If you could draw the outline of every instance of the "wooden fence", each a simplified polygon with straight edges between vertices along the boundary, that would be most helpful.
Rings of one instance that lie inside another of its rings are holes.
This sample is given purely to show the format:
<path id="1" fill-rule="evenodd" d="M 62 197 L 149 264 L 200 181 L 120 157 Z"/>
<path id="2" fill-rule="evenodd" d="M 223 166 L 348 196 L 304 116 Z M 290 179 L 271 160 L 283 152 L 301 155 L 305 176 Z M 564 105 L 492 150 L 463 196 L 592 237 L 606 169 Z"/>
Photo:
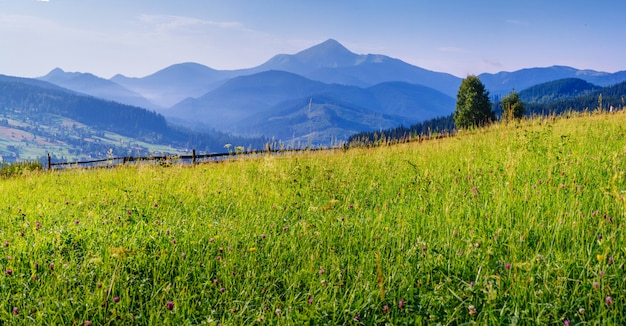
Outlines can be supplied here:
<path id="1" fill-rule="evenodd" d="M 271 155 L 309 151 L 332 150 L 341 148 L 345 149 L 347 147 L 343 146 L 338 148 L 333 147 L 327 148 L 286 149 L 274 149 L 268 148 L 263 151 L 258 150 L 250 151 L 240 151 L 223 153 L 197 154 L 195 148 L 190 155 L 170 155 L 158 156 L 136 157 L 129 156 L 121 157 L 113 157 L 102 159 L 85 161 L 63 162 L 52 162 L 51 155 L 47 155 L 47 170 L 60 169 L 72 167 L 92 168 L 101 167 L 111 167 L 115 166 L 141 162 L 150 162 L 168 164 L 178 163 L 185 164 L 195 164 L 201 162 L 224 160 L 230 158 L 234 158 L 264 154 Z"/>

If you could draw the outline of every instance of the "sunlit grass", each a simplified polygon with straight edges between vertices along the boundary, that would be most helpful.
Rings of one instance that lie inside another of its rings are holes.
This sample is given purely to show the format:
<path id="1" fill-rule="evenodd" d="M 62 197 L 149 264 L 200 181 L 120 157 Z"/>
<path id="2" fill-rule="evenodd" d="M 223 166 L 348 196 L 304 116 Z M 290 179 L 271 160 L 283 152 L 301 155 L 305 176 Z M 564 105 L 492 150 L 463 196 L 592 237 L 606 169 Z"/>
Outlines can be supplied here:
<path id="1" fill-rule="evenodd" d="M 0 266 L 2 270 L 0 319 L 15 324 L 163 324 L 378 324 L 461 323 L 498 324 L 561 324 L 565 321 L 619 324 L 625 323 L 624 223 L 625 113 L 538 120 L 518 124 L 498 125 L 451 138 L 386 147 L 246 159 L 217 163 L 170 167 L 140 166 L 101 170 L 74 170 L 29 174 L 0 181 Z"/>

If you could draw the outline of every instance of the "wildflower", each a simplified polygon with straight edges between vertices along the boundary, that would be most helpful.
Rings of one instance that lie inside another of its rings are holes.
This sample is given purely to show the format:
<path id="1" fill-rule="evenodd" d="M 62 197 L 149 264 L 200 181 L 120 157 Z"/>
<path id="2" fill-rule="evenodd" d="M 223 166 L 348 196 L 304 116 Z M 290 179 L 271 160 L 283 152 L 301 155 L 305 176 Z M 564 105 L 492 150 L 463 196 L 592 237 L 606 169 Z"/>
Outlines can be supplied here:
<path id="1" fill-rule="evenodd" d="M 117 303 L 118 301 L 119 303 L 120 298 L 117 296 L 113 298 L 113 301 Z"/>
<path id="2" fill-rule="evenodd" d="M 511 266 L 510 262 L 509 264 L 508 262 L 505 266 L 506 271 L 507 270 L 510 270 Z"/>
<path id="3" fill-rule="evenodd" d="M 603 260 L 603 256 L 600 254 L 599 253 L 596 257 L 598 261 L 602 261 Z"/>
<path id="4" fill-rule="evenodd" d="M 24 236 L 24 232 L 23 231 L 19 231 L 21 232 L 19 233 L 22 238 Z"/>
<path id="5" fill-rule="evenodd" d="M 605 303 L 608 307 L 609 306 L 613 304 L 613 298 L 611 296 L 607 296 L 605 299 Z"/>
<path id="6" fill-rule="evenodd" d="M 570 326 L 570 321 L 566 319 L 565 321 L 564 319 L 564 326 Z"/>
<path id="7" fill-rule="evenodd" d="M 50 270 L 54 270 L 54 263 L 50 263 L 49 266 Z"/>
<path id="8" fill-rule="evenodd" d="M 91 326 L 92 325 L 91 321 L 87 320 L 84 322 L 84 326 Z"/>
<path id="9" fill-rule="evenodd" d="M 597 282 L 593 282 L 593 285 L 594 289 L 597 289 L 595 290 L 599 289 L 599 283 Z"/>
<path id="10" fill-rule="evenodd" d="M 578 312 L 579 312 L 580 315 L 584 315 L 585 311 L 585 309 L 583 308 L 579 308 Z"/>
<path id="11" fill-rule="evenodd" d="M 388 305 L 384 305 L 383 307 L 383 311 L 384 313 L 388 313 L 389 308 Z"/>
<path id="12" fill-rule="evenodd" d="M 403 308 L 405 304 L 405 303 L 404 299 L 400 299 L 398 303 L 398 307 L 399 309 L 403 309 Z"/>
<path id="13" fill-rule="evenodd" d="M 475 283 L 472 281 L 470 281 L 469 284 L 470 287 L 473 287 Z"/>
<path id="14" fill-rule="evenodd" d="M 216 279 L 213 280 L 213 285 L 216 286 L 218 285 L 218 280 Z"/>
<path id="15" fill-rule="evenodd" d="M 477 310 L 476 310 L 475 306 L 471 305 L 468 307 L 469 313 L 472 317 L 473 316 L 477 314 Z"/>
<path id="16" fill-rule="evenodd" d="M 608 263 L 609 265 L 613 264 L 614 260 L 615 259 L 611 256 L 609 257 L 608 258 Z"/>
<path id="17" fill-rule="evenodd" d="M 261 234 L 261 238 L 264 239 L 265 239 L 266 235 L 265 234 Z"/>
<path id="18" fill-rule="evenodd" d="M 8 247 L 10 243 L 8 240 L 6 242 L 5 240 L 4 247 Z"/>
<path id="19" fill-rule="evenodd" d="M 78 219 L 73 222 L 78 225 L 80 222 Z"/>
<path id="20" fill-rule="evenodd" d="M 360 320 L 360 316 L 358 315 L 356 315 L 352 318 L 356 321 L 359 321 Z"/>
<path id="21" fill-rule="evenodd" d="M 7 259 L 7 260 L 11 261 L 9 260 L 12 260 L 12 256 L 8 256 Z"/>
<path id="22" fill-rule="evenodd" d="M 324 269 L 320 269 L 318 273 L 321 275 L 325 272 Z"/>
<path id="23" fill-rule="evenodd" d="M 313 301 L 313 299 L 311 298 L 308 299 L 308 304 L 311 305 L 312 305 Z"/>
<path id="24" fill-rule="evenodd" d="M 226 292 L 225 291 L 225 287 L 224 289 L 223 287 L 218 290 L 222 293 Z"/>
<path id="25" fill-rule="evenodd" d="M 249 249 L 250 252 L 255 252 L 257 250 L 256 247 L 252 247 L 250 248 Z"/>
<path id="26" fill-rule="evenodd" d="M 172 301 L 168 301 L 166 305 L 167 309 L 168 310 L 172 310 L 174 307 L 174 303 Z"/>
<path id="27" fill-rule="evenodd" d="M 280 316 L 282 312 L 281 309 L 276 309 L 275 312 L 276 315 L 279 316 Z"/>
<path id="28" fill-rule="evenodd" d="M 221 256 L 217 256 L 216 258 L 217 260 L 221 260 L 223 258 Z"/>
<path id="29" fill-rule="evenodd" d="M 14 315 L 18 315 L 19 313 L 19 311 L 17 307 L 13 307 L 13 310 L 12 311 Z"/>
<path id="30" fill-rule="evenodd" d="M 7 275 L 11 276 L 13 272 L 11 269 L 7 269 L 9 270 L 6 270 L 6 275 Z"/>

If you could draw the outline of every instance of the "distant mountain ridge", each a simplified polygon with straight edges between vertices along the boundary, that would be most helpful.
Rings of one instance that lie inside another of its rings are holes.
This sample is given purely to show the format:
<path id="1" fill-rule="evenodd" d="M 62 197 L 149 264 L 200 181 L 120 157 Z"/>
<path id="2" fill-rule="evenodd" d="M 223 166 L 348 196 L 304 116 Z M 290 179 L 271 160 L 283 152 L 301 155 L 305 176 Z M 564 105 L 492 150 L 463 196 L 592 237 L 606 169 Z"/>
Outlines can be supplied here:
<path id="1" fill-rule="evenodd" d="M 65 72 L 60 68 L 56 68 L 39 79 L 77 92 L 108 100 L 153 110 L 156 106 L 139 94 L 119 85 L 109 80 L 101 78 L 89 73 Z"/>
<path id="2" fill-rule="evenodd" d="M 193 62 L 174 64 L 145 77 L 135 78 L 117 75 L 107 81 L 90 74 L 66 73 L 59 69 L 41 78 L 77 92 L 128 104 L 146 107 L 165 115 L 169 122 L 200 130 L 209 129 L 246 135 L 272 132 L 263 136 L 287 135 L 300 139 L 306 134 L 303 128 L 293 127 L 306 115 L 301 106 L 293 104 L 308 101 L 323 108 L 327 113 L 319 123 L 333 125 L 333 128 L 317 128 L 316 140 L 343 136 L 356 125 L 368 128 L 394 123 L 408 125 L 434 118 L 446 116 L 454 111 L 456 93 L 462 79 L 450 74 L 427 70 L 381 54 L 355 54 L 333 38 L 293 54 L 278 54 L 259 66 L 235 70 L 218 70 Z M 513 89 L 519 91 L 538 84 L 568 78 L 576 78 L 600 86 L 611 85 L 626 80 L 626 71 L 611 73 L 575 69 L 571 67 L 553 66 L 492 74 L 486 73 L 479 76 L 492 96 L 506 95 Z M 381 120 L 361 123 L 364 116 Z M 352 121 L 345 112 L 354 112 Z M 272 125 L 272 128 L 264 128 L 263 124 Z M 137 104 L 141 99 L 145 100 L 144 104 Z M 311 125 L 311 119 L 304 124 Z M 275 121 L 283 121 L 282 126 Z"/>
<path id="3" fill-rule="evenodd" d="M 294 120 L 286 117 L 297 115 L 303 120 L 306 115 L 302 105 L 295 105 L 291 103 L 313 103 L 322 105 L 324 109 L 333 111 L 335 121 L 326 115 L 329 120 L 323 124 L 333 124 L 335 128 L 331 135 L 317 135 L 315 139 L 345 139 L 346 131 L 359 132 L 352 127 L 355 123 L 371 131 L 381 127 L 388 128 L 394 124 L 410 124 L 420 120 L 450 114 L 454 109 L 454 99 L 442 93 L 428 87 L 401 82 L 385 83 L 366 88 L 335 84 L 326 84 L 318 81 L 314 81 L 293 73 L 272 70 L 250 75 L 233 78 L 218 88 L 196 99 L 187 99 L 163 113 L 169 117 L 183 119 L 192 122 L 200 123 L 205 127 L 246 135 L 255 135 L 260 132 L 267 137 L 282 137 L 286 134 L 298 139 L 306 133 L 305 129 L 294 128 L 292 124 Z M 272 129 L 261 126 L 269 120 L 275 121 L 284 121 L 283 125 L 272 124 Z M 383 120 L 363 123 L 363 116 Z M 356 114 L 352 116 L 346 114 L 347 110 Z"/>

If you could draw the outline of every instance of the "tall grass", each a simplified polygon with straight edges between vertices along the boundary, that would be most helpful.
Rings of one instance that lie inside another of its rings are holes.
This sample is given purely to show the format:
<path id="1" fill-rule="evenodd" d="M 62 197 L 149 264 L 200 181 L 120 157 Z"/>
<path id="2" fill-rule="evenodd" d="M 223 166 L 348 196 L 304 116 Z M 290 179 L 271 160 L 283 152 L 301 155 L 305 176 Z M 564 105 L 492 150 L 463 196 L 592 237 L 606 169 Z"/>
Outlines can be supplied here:
<path id="1" fill-rule="evenodd" d="M 316 324 L 501 324 L 626 323 L 624 219 L 625 113 L 574 117 L 569 119 L 537 119 L 516 124 L 494 126 L 451 138 L 385 147 L 248 159 L 189 167 L 123 167 L 111 170 L 76 170 L 27 175 L 0 181 L 0 267 L 5 272 L 0 287 L 0 319 L 12 324 L 169 324 Z"/>

